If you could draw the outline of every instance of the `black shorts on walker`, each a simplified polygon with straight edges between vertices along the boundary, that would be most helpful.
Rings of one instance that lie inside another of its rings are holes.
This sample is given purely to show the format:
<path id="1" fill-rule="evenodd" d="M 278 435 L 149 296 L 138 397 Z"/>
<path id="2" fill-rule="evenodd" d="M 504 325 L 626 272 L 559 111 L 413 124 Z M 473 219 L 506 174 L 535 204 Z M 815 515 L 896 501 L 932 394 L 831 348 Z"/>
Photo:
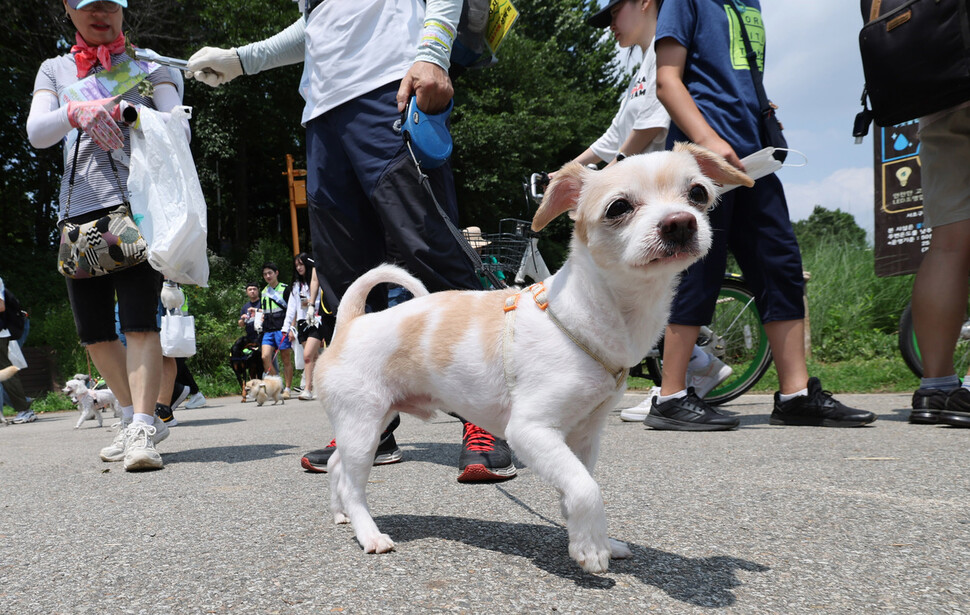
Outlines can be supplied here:
<path id="1" fill-rule="evenodd" d="M 117 295 L 120 330 L 126 334 L 133 332 L 158 332 L 157 314 L 162 276 L 145 261 L 138 265 L 102 276 L 80 280 L 66 278 L 68 295 L 80 341 L 84 345 L 110 341 L 118 339 L 115 326 L 115 296 Z"/>
<path id="2" fill-rule="evenodd" d="M 670 323 L 689 326 L 703 326 L 711 322 L 725 270 L 728 248 L 736 258 L 746 283 L 752 292 L 763 323 L 804 319 L 804 283 L 800 251 L 791 223 L 782 185 L 776 175 L 772 174 L 758 180 L 753 188 L 739 187 L 723 195 L 720 202 L 709 214 L 715 237 L 710 251 L 705 257 L 688 268 L 682 276 L 671 310 Z"/>
<path id="3" fill-rule="evenodd" d="M 322 341 L 324 337 L 323 327 L 310 326 L 306 320 L 301 320 L 297 322 L 297 336 L 298 340 L 301 345 L 305 344 L 308 338 L 313 338 Z"/>

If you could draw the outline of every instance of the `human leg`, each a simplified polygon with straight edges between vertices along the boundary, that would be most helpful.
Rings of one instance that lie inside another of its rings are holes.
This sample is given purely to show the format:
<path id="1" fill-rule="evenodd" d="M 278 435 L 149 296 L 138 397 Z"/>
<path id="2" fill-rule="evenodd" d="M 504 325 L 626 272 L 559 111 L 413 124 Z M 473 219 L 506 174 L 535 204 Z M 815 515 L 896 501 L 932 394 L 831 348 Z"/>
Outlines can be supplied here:
<path id="1" fill-rule="evenodd" d="M 21 415 L 29 411 L 29 406 L 19 376 L 14 374 L 2 382 L 6 395 L 9 399 L 12 407 Z M 0 370 L 10 367 L 11 363 L 8 356 L 10 338 L 0 338 Z M 2 400 L 0 400 L 0 407 L 2 407 Z"/>

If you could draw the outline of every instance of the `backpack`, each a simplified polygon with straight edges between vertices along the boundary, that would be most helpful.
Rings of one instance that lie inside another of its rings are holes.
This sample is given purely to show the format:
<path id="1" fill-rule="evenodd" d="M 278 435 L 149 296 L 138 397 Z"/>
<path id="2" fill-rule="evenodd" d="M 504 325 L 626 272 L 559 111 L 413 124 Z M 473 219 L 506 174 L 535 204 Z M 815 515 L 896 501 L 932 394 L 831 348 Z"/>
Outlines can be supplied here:
<path id="1" fill-rule="evenodd" d="M 22 306 L 12 292 L 5 288 L 3 294 L 5 309 L 0 320 L 3 324 L 0 328 L 5 328 L 9 331 L 11 339 L 18 340 L 23 333 L 25 326 L 25 320 L 27 313 L 23 311 Z"/>
<path id="2" fill-rule="evenodd" d="M 860 0 L 864 25 L 859 36 L 860 49 L 865 77 L 865 87 L 862 100 L 864 109 L 860 116 L 869 115 L 879 126 L 889 126 L 947 109 L 970 99 L 970 0 Z M 866 96 L 872 104 L 871 113 L 866 104 Z M 862 131 L 857 117 L 856 133 Z"/>

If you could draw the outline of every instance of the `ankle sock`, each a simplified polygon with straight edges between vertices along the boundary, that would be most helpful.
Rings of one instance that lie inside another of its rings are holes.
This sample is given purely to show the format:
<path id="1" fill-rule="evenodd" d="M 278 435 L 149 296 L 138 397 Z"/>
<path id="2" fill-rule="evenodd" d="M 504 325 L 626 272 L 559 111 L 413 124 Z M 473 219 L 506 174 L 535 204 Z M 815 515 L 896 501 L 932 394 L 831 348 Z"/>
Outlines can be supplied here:
<path id="1" fill-rule="evenodd" d="M 144 414 L 140 413 L 136 413 L 133 417 L 133 423 L 142 423 L 148 425 L 153 425 L 154 421 L 154 415 Z"/>
<path id="2" fill-rule="evenodd" d="M 797 397 L 804 396 L 808 396 L 808 391 L 807 387 L 792 394 L 779 394 L 779 401 L 782 403 L 787 402 Z"/>
<path id="3" fill-rule="evenodd" d="M 663 396 L 658 394 L 656 399 L 658 404 L 664 403 L 671 400 L 676 399 L 682 398 L 686 397 L 687 393 L 686 388 L 676 393 L 668 396 Z"/>
<path id="4" fill-rule="evenodd" d="M 127 406 L 121 406 L 122 418 L 122 422 L 126 423 L 130 423 L 132 420 L 134 412 L 133 405 Z"/>
<path id="5" fill-rule="evenodd" d="M 955 374 L 943 377 L 929 378 L 923 377 L 920 381 L 920 389 L 935 389 L 948 392 L 962 386 L 959 379 Z"/>

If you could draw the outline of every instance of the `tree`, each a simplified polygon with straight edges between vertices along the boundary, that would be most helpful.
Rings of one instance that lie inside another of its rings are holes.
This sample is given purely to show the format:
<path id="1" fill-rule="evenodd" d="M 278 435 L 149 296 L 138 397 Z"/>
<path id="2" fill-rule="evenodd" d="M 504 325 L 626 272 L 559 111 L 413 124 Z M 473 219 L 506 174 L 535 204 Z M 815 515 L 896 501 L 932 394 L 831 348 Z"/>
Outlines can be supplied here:
<path id="1" fill-rule="evenodd" d="M 866 232 L 859 226 L 851 214 L 838 210 L 829 210 L 817 204 L 812 213 L 807 219 L 795 222 L 793 225 L 802 253 L 812 252 L 820 245 L 833 242 L 841 245 L 858 248 L 867 248 Z"/>

